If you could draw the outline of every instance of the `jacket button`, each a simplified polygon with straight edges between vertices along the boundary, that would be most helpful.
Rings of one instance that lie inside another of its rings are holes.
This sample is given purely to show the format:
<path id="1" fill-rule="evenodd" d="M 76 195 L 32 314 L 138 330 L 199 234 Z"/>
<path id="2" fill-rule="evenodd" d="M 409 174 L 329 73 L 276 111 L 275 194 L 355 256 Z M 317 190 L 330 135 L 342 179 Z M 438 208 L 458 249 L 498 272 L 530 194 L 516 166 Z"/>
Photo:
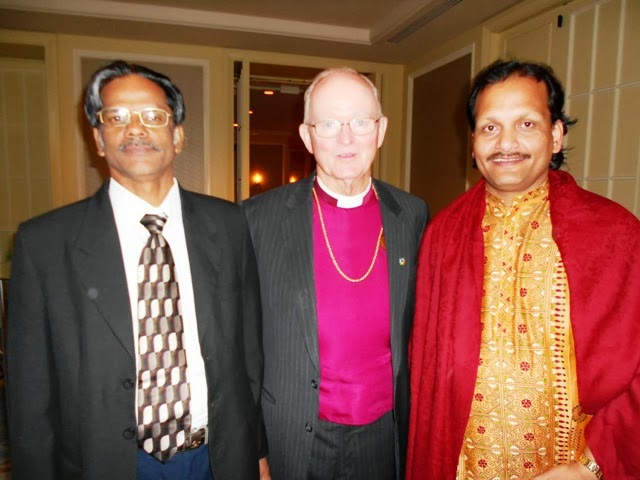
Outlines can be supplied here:
<path id="1" fill-rule="evenodd" d="M 128 378 L 122 381 L 122 386 L 125 390 L 129 390 L 133 389 L 135 385 L 133 381 L 130 379 Z"/>
<path id="2" fill-rule="evenodd" d="M 136 434 L 136 430 L 133 428 L 128 428 L 123 431 L 123 437 L 128 440 L 130 440 L 134 438 Z"/>
<path id="3" fill-rule="evenodd" d="M 313 428 L 309 423 L 306 423 L 305 426 L 305 430 L 308 432 L 312 432 Z"/>
<path id="4" fill-rule="evenodd" d="M 314 379 L 311 381 L 311 385 L 313 389 L 317 389 L 318 388 L 318 384 L 316 380 Z"/>

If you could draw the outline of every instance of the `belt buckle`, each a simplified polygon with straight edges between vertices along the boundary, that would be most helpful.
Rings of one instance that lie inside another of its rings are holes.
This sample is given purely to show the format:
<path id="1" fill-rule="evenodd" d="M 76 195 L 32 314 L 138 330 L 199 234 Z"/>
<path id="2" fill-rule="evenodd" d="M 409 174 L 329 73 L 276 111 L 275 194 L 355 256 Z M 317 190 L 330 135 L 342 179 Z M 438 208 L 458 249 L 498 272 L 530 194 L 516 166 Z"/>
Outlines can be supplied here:
<path id="1" fill-rule="evenodd" d="M 189 449 L 198 448 L 200 445 L 208 443 L 208 427 L 206 426 L 197 430 L 190 432 L 185 443 L 185 449 Z"/>

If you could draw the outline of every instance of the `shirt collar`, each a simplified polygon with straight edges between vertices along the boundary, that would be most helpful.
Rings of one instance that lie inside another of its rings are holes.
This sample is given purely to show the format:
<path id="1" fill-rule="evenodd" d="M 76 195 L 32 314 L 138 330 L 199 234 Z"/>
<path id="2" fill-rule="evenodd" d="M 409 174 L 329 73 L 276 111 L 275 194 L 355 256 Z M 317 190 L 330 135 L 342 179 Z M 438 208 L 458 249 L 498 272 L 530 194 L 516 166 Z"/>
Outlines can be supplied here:
<path id="1" fill-rule="evenodd" d="M 364 202 L 371 190 L 372 184 L 372 180 L 370 176 L 368 185 L 363 192 L 353 196 L 348 196 L 336 193 L 331 190 L 316 176 L 316 181 L 322 192 L 326 193 L 329 198 L 324 197 L 336 205 L 341 208 L 349 209 L 362 206 Z"/>
<path id="2" fill-rule="evenodd" d="M 139 223 L 142 218 L 145 214 L 163 214 L 168 217 L 167 226 L 171 223 L 175 225 L 182 223 L 181 207 L 179 187 L 176 179 L 174 177 L 172 186 L 160 205 L 156 207 L 131 192 L 111 177 L 109 184 L 109 195 L 116 220 L 124 222 L 130 225 Z"/>
<path id="3" fill-rule="evenodd" d="M 542 184 L 534 189 L 522 194 L 515 196 L 510 206 L 508 207 L 503 203 L 501 199 L 491 193 L 487 189 L 486 194 L 487 205 L 493 208 L 497 208 L 503 210 L 518 210 L 524 206 L 534 207 L 548 199 L 549 189 L 549 179 L 547 178 Z"/>

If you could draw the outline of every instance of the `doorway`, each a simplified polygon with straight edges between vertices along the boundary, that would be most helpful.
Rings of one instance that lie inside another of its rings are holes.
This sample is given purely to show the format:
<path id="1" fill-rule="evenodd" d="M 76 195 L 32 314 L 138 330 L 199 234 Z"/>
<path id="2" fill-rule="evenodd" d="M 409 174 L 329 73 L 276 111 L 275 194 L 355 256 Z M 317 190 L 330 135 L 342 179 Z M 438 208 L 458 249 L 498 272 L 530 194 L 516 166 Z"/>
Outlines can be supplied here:
<path id="1" fill-rule="evenodd" d="M 426 201 L 433 216 L 465 191 L 466 187 L 467 166 L 470 160 L 469 131 L 465 115 L 465 103 L 469 88 L 471 75 L 471 52 L 433 68 L 429 68 L 410 76 L 409 112 L 410 150 L 410 192 Z"/>
<path id="2" fill-rule="evenodd" d="M 304 92 L 321 69 L 304 67 L 242 62 L 235 62 L 234 67 L 235 101 L 236 109 L 234 126 L 236 130 L 235 155 L 236 165 L 236 202 L 246 198 L 301 179 L 310 174 L 315 168 L 315 161 L 304 145 L 298 134 L 298 126 L 303 121 L 304 107 Z M 242 89 L 243 81 L 248 83 L 248 105 L 243 96 L 238 94 Z M 248 132 L 242 130 L 244 125 L 248 125 Z"/>

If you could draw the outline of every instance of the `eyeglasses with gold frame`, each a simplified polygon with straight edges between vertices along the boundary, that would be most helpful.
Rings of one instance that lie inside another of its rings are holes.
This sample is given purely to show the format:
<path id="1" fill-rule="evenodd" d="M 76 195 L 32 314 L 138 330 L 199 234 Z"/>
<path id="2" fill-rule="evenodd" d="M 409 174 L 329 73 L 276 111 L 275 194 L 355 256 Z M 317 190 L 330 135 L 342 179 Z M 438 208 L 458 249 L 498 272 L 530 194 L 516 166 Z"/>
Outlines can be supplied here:
<path id="1" fill-rule="evenodd" d="M 125 127 L 131 123 L 133 115 L 137 116 L 140 123 L 144 126 L 150 128 L 159 128 L 164 127 L 168 124 L 172 114 L 160 108 L 145 108 L 138 111 L 131 111 L 125 107 L 109 107 L 101 110 L 96 114 L 101 124 L 110 127 Z"/>

